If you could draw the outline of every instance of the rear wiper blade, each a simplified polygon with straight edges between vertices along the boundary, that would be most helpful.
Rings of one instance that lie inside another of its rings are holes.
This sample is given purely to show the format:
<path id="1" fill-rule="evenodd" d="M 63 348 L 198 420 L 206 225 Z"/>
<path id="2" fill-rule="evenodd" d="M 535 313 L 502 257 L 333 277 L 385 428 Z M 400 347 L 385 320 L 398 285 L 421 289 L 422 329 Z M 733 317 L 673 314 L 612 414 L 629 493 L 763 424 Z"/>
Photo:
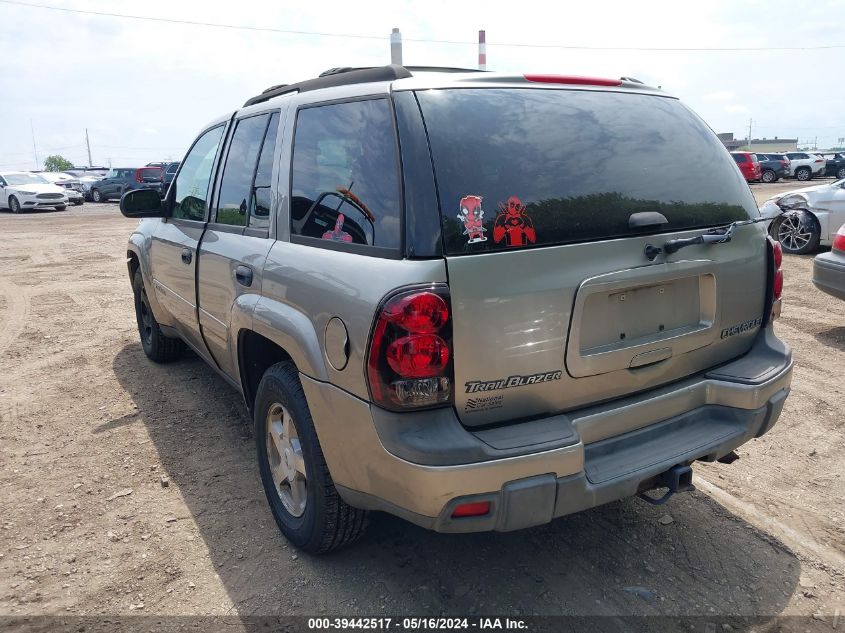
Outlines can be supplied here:
<path id="1" fill-rule="evenodd" d="M 709 229 L 704 233 L 690 238 L 683 238 L 666 241 L 661 248 L 648 244 L 645 248 L 645 255 L 651 261 L 655 259 L 658 254 L 663 253 L 670 255 L 685 247 L 700 244 L 719 244 L 731 241 L 737 227 L 769 220 L 771 218 L 761 218 L 747 220 L 734 222 L 726 226 Z"/>

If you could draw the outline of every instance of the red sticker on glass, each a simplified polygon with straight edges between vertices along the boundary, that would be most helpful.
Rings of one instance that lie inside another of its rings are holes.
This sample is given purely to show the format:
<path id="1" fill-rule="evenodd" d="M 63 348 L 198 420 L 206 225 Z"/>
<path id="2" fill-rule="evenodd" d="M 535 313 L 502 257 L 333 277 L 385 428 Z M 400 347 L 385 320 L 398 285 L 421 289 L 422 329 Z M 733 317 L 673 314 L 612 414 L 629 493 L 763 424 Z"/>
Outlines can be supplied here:
<path id="1" fill-rule="evenodd" d="M 345 221 L 345 217 L 342 213 L 338 215 L 334 229 L 330 231 L 326 231 L 322 236 L 322 240 L 351 243 L 352 241 L 352 236 L 343 230 L 343 226 Z"/>
<path id="2" fill-rule="evenodd" d="M 535 243 L 536 235 L 532 220 L 525 212 L 525 206 L 517 196 L 510 196 L 506 203 L 499 202 L 499 213 L 494 223 L 494 240 L 497 244 L 503 241 L 509 247 L 517 247 Z"/>
<path id="3" fill-rule="evenodd" d="M 468 235 L 468 244 L 487 241 L 487 239 L 484 235 L 486 229 L 482 226 L 484 213 L 481 207 L 482 201 L 482 197 L 474 195 L 469 195 L 461 198 L 460 203 L 459 213 L 457 217 L 464 225 L 463 235 Z"/>

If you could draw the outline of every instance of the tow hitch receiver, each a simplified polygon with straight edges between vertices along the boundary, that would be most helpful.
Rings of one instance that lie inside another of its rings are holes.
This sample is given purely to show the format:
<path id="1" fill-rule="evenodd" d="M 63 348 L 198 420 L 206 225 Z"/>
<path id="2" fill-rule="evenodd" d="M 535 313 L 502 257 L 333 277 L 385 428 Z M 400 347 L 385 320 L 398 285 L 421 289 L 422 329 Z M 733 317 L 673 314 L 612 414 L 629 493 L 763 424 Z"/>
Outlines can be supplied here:
<path id="1" fill-rule="evenodd" d="M 692 471 L 690 466 L 686 465 L 676 465 L 660 475 L 658 481 L 658 488 L 665 487 L 669 489 L 662 497 L 656 498 L 650 496 L 644 492 L 640 493 L 638 496 L 648 503 L 655 505 L 661 505 L 667 502 L 675 493 L 691 491 L 695 490 L 692 480 Z"/>

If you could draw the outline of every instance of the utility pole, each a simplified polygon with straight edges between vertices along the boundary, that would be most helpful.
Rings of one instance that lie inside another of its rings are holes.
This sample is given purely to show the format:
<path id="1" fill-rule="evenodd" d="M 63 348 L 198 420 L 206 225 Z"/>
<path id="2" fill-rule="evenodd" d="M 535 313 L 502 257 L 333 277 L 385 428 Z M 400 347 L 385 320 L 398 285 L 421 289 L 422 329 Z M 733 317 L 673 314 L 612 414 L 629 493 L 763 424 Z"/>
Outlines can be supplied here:
<path id="1" fill-rule="evenodd" d="M 482 71 L 486 71 L 487 67 L 486 50 L 486 30 L 478 30 L 478 69 Z"/>
<path id="2" fill-rule="evenodd" d="M 390 37 L 391 59 L 391 64 L 402 65 L 402 42 L 400 30 L 397 28 L 393 28 Z"/>
<path id="3" fill-rule="evenodd" d="M 751 151 L 752 149 L 752 127 L 753 119 L 749 118 L 748 139 L 748 150 Z"/>
<path id="4" fill-rule="evenodd" d="M 30 122 L 33 145 L 33 149 L 34 153 L 36 170 L 40 170 L 40 168 L 35 139 L 33 122 L 31 117 Z"/>
<path id="5" fill-rule="evenodd" d="M 92 168 L 92 162 L 90 144 L 87 127 L 85 130 L 88 159 L 88 166 Z"/>

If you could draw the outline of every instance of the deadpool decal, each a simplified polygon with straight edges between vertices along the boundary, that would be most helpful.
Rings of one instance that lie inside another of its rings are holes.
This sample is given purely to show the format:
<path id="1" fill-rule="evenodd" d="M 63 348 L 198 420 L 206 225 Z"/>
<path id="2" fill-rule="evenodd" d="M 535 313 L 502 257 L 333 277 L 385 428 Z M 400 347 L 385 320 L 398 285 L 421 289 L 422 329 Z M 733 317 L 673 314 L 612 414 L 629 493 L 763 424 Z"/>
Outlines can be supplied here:
<path id="1" fill-rule="evenodd" d="M 493 236 L 496 243 L 500 243 L 504 240 L 505 244 L 509 247 L 523 246 L 535 243 L 536 235 L 531 219 L 525 212 L 525 205 L 515 196 L 510 196 L 506 203 L 499 203 L 499 213 L 494 223 Z"/>
<path id="2" fill-rule="evenodd" d="M 463 235 L 468 235 L 468 243 L 484 242 L 488 239 L 483 235 L 486 231 L 482 224 L 484 212 L 481 207 L 482 197 L 473 195 L 464 196 L 460 201 L 460 211 L 457 217 L 464 225 Z"/>
<path id="3" fill-rule="evenodd" d="M 342 213 L 338 214 L 335 226 L 333 230 L 327 231 L 322 235 L 322 239 L 331 241 L 351 243 L 352 241 L 352 236 L 343 230 L 343 226 L 345 221 L 345 217 Z"/>

